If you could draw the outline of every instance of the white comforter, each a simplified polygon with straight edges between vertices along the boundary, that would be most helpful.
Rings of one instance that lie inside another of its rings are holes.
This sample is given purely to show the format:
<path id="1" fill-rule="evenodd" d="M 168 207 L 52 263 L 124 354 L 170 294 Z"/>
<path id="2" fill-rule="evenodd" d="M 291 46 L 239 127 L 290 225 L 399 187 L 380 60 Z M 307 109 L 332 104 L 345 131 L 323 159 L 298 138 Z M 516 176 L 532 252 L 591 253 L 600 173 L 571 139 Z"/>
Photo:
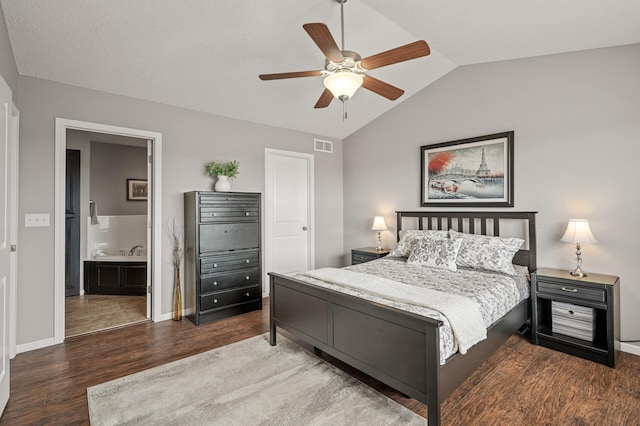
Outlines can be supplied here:
<path id="1" fill-rule="evenodd" d="M 469 348 L 487 337 L 484 321 L 478 305 L 469 298 L 436 290 L 418 287 L 371 275 L 337 268 L 323 268 L 304 273 L 303 275 L 313 278 L 371 293 L 389 300 L 421 306 L 439 311 L 446 317 L 450 324 L 460 353 L 465 354 Z"/>

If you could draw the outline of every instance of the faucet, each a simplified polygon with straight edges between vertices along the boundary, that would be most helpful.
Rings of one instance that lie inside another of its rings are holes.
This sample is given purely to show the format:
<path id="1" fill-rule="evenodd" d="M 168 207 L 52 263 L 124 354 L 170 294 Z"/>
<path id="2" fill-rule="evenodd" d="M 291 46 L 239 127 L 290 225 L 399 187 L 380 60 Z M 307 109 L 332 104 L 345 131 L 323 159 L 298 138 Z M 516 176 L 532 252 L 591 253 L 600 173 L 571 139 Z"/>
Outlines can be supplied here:
<path id="1" fill-rule="evenodd" d="M 140 254 L 140 250 L 145 247 L 142 245 L 134 245 L 130 250 L 128 254 L 129 256 L 133 256 L 134 252 L 139 256 Z"/>

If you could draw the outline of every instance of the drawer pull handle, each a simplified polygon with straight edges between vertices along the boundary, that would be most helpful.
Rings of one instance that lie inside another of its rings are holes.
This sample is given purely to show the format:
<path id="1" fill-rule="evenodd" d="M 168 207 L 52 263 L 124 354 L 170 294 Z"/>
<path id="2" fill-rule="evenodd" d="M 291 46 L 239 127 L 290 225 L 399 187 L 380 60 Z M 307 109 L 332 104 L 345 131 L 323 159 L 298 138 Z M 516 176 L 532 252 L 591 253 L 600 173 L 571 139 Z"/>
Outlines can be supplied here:
<path id="1" fill-rule="evenodd" d="M 216 299 L 214 299 L 214 303 L 218 303 L 218 300 Z"/>
<path id="2" fill-rule="evenodd" d="M 216 282 L 213 283 L 215 287 L 216 286 L 219 284 Z"/>
<path id="3" fill-rule="evenodd" d="M 246 295 L 248 298 L 250 295 L 250 293 L 247 292 Z"/>
<path id="4" fill-rule="evenodd" d="M 250 261 L 251 260 L 247 259 L 246 258 L 245 263 L 249 264 L 247 263 L 250 263 Z"/>
<path id="5" fill-rule="evenodd" d="M 249 212 L 245 212 L 245 216 L 249 216 L 251 214 Z"/>
<path id="6" fill-rule="evenodd" d="M 215 217 L 216 217 L 216 213 L 213 213 L 212 216 Z"/>
<path id="7" fill-rule="evenodd" d="M 572 315 L 575 313 L 573 310 L 569 310 L 568 312 L 571 316 Z"/>
<path id="8" fill-rule="evenodd" d="M 250 276 L 246 276 L 245 278 L 246 280 L 250 280 Z"/>
<path id="9" fill-rule="evenodd" d="M 218 266 L 215 262 L 213 265 L 214 268 L 218 267 Z"/>
<path id="10" fill-rule="evenodd" d="M 562 287 L 562 291 L 576 293 L 579 291 L 575 288 L 572 288 Z"/>

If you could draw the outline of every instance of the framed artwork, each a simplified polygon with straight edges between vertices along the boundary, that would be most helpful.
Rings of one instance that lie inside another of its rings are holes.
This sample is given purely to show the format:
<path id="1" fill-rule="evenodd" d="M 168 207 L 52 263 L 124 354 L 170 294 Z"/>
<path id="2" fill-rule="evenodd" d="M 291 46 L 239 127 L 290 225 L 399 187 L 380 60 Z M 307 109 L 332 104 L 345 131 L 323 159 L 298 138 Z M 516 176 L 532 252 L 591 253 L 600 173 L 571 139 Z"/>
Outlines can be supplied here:
<path id="1" fill-rule="evenodd" d="M 147 180 L 135 179 L 127 179 L 127 201 L 146 201 L 148 198 L 148 185 Z"/>
<path id="2" fill-rule="evenodd" d="M 514 130 L 501 133 L 421 146 L 421 206 L 463 207 L 467 206 L 480 207 L 514 207 L 514 173 L 513 169 L 514 157 Z"/>

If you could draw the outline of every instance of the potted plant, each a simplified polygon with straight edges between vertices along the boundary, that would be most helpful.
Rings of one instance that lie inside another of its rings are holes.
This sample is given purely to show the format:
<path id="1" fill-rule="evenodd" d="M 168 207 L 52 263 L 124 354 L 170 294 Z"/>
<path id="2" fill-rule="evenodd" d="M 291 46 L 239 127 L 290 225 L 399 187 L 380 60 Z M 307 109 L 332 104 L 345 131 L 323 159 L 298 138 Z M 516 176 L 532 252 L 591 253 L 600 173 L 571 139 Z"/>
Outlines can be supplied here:
<path id="1" fill-rule="evenodd" d="M 229 181 L 235 178 L 239 173 L 239 162 L 234 160 L 229 162 L 215 161 L 206 164 L 207 172 L 209 176 L 216 176 L 217 180 L 214 188 L 216 191 L 225 192 L 230 190 L 230 185 Z"/>

